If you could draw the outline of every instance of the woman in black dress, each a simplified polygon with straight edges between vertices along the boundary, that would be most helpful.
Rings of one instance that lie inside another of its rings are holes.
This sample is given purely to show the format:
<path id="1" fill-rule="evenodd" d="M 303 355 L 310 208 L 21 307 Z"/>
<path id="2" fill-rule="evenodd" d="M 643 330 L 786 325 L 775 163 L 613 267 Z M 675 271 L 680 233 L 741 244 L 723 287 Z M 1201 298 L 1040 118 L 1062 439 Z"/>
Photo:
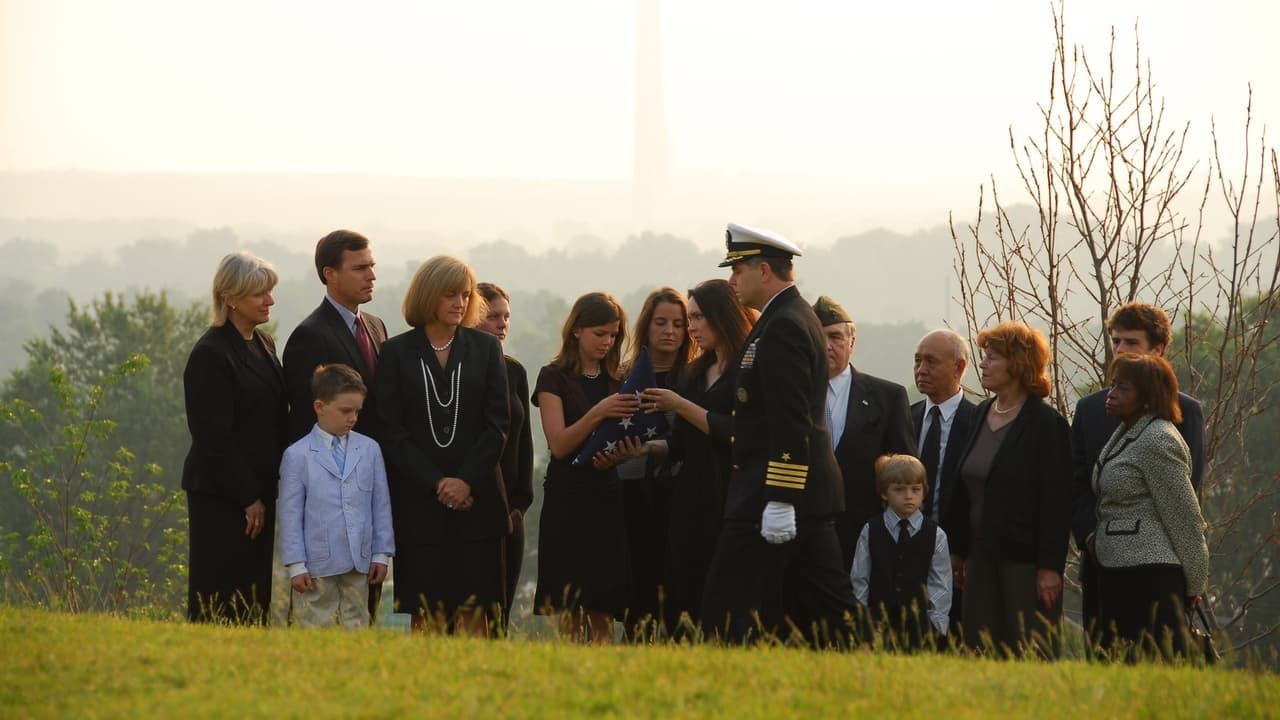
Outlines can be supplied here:
<path id="1" fill-rule="evenodd" d="M 626 520 L 631 589 L 632 593 L 624 618 L 628 638 L 639 640 L 650 639 L 661 617 L 672 474 L 670 465 L 657 456 L 647 456 L 619 464 L 617 471 L 622 483 L 623 501 Z M 680 292 L 670 287 L 661 287 L 646 297 L 632 332 L 629 358 L 623 363 L 621 375 L 625 378 L 634 366 L 642 348 L 646 348 L 653 364 L 658 388 L 673 388 L 689 362 L 693 351 L 687 328 L 689 307 Z"/>
<path id="2" fill-rule="evenodd" d="M 642 403 L 647 412 L 673 412 L 677 416 L 669 442 L 668 463 L 680 465 L 673 484 L 666 560 L 664 620 L 671 637 L 695 636 L 706 575 L 718 538 L 730 468 L 730 420 L 735 382 L 733 363 L 754 323 L 754 314 L 743 306 L 726 280 L 707 280 L 688 292 L 688 329 L 701 354 L 692 362 L 678 392 L 657 388 L 644 391 Z"/>
<path id="3" fill-rule="evenodd" d="M 281 366 L 271 337 L 256 327 L 269 321 L 277 275 L 270 263 L 244 251 L 224 256 L 213 278 L 211 326 L 192 349 L 183 375 L 185 404 L 192 444 L 183 466 L 182 487 L 187 493 L 189 520 L 189 586 L 187 616 L 190 621 L 263 622 L 270 603 L 272 557 L 279 467 L 284 448 L 288 405 Z"/>
<path id="4" fill-rule="evenodd" d="M 561 614 L 560 630 L 574 641 L 613 642 L 613 617 L 625 608 L 629 598 L 626 539 L 620 485 L 614 465 L 640 454 L 640 443 L 633 439 L 621 442 L 615 452 L 597 454 L 591 466 L 575 466 L 572 461 L 600 422 L 613 418 L 628 418 L 636 412 L 640 403 L 634 395 L 620 395 L 618 373 L 621 342 L 624 338 L 625 312 L 609 294 L 594 292 L 578 298 L 563 326 L 561 348 L 551 363 L 541 369 L 535 385 L 533 403 L 538 406 L 551 457 L 544 486 L 544 502 L 539 527 L 539 558 L 535 611 L 540 614 Z"/>
<path id="5" fill-rule="evenodd" d="M 381 443 L 387 466 L 397 550 L 393 577 L 398 612 L 411 613 L 413 630 L 424 631 L 428 620 L 439 630 L 485 636 L 505 605 L 504 545 L 510 526 L 506 495 L 498 467 L 508 426 L 508 383 L 500 345 L 495 337 L 474 328 L 485 310 L 472 269 L 458 259 L 438 255 L 419 266 L 403 300 L 403 315 L 412 329 L 387 341 L 382 347 L 376 381 L 377 407 L 384 425 Z"/>
<path id="6" fill-rule="evenodd" d="M 506 577 L 505 591 L 508 604 L 503 615 L 503 627 L 507 627 L 523 563 L 525 543 L 525 514 L 533 501 L 532 475 L 533 469 L 533 454 L 531 426 L 529 420 L 529 403 L 530 395 L 526 371 L 523 365 L 509 355 L 504 355 L 508 382 L 510 419 L 507 437 L 500 464 L 510 510 L 511 530 L 505 541 Z M 496 336 L 500 343 L 504 342 L 510 326 L 511 309 L 509 295 L 500 287 L 492 283 L 482 282 L 477 286 L 487 305 L 487 311 L 477 328 Z"/>

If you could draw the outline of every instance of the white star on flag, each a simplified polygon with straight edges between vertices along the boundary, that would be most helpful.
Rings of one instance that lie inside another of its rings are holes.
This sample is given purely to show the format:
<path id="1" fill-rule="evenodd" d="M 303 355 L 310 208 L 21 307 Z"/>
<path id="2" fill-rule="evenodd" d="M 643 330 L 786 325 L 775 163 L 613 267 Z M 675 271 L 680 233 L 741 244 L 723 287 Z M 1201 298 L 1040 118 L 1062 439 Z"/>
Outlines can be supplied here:
<path id="1" fill-rule="evenodd" d="M 605 447 L 603 451 L 607 453 L 616 450 L 617 442 L 608 442 Z"/>
<path id="2" fill-rule="evenodd" d="M 632 421 L 630 417 L 625 417 L 621 419 L 620 424 L 624 429 L 629 429 L 632 424 Z"/>
<path id="3" fill-rule="evenodd" d="M 656 428 L 651 426 L 651 427 L 647 428 L 645 432 L 645 436 L 647 439 L 651 439 L 657 436 L 657 432 Z"/>

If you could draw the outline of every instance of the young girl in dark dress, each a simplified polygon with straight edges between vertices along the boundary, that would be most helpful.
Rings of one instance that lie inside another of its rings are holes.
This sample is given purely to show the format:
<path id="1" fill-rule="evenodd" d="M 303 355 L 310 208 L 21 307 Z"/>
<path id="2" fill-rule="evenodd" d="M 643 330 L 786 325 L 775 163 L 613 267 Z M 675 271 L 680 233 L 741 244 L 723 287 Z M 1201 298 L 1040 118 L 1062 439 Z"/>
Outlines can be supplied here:
<path id="1" fill-rule="evenodd" d="M 561 614 L 561 631 L 575 641 L 613 642 L 612 617 L 624 609 L 628 600 L 627 552 L 621 491 L 614 465 L 640 455 L 640 443 L 633 438 L 619 443 L 617 451 L 597 454 L 591 466 L 573 466 L 572 460 L 602 420 L 630 417 L 640 406 L 636 396 L 619 394 L 618 369 L 621 343 L 624 337 L 625 313 L 613 297 L 599 292 L 582 296 L 575 302 L 563 326 L 561 350 L 548 366 L 542 367 L 535 385 L 533 403 L 538 406 L 551 457 L 544 486 L 544 502 L 539 527 L 539 560 L 535 611 L 540 614 Z"/>
<path id="2" fill-rule="evenodd" d="M 626 521 L 631 589 L 632 593 L 624 618 L 627 637 L 636 640 L 651 640 L 661 616 L 672 477 L 672 466 L 659 457 L 647 456 L 620 464 L 616 470 L 621 480 Z M 658 388 L 674 388 L 692 356 L 692 344 L 687 332 L 688 314 L 686 299 L 672 287 L 662 287 L 650 293 L 644 301 L 632 334 L 628 360 L 623 365 L 621 374 L 624 378 L 634 366 L 642 348 L 646 348 L 653 364 Z"/>
<path id="3" fill-rule="evenodd" d="M 505 545 L 507 606 L 503 618 L 504 627 L 508 626 L 511 607 L 514 602 L 524 557 L 525 541 L 525 515 L 533 501 L 532 475 L 533 467 L 533 453 L 531 425 L 529 421 L 529 402 L 530 396 L 527 373 L 523 365 L 508 355 L 504 355 L 508 382 L 510 419 L 507 439 L 500 462 L 500 467 L 510 509 L 509 515 L 512 528 L 506 539 Z M 500 286 L 482 281 L 477 289 L 487 302 L 487 311 L 477 328 L 496 336 L 500 343 L 504 342 L 510 326 L 511 305 L 509 296 Z"/>
<path id="4" fill-rule="evenodd" d="M 694 635 L 701 612 L 703 587 L 720 529 L 726 487 L 730 471 L 730 420 L 735 382 L 733 363 L 754 323 L 754 313 L 742 305 L 726 280 L 709 280 L 688 291 L 688 330 L 701 353 L 691 364 L 678 392 L 656 388 L 643 392 L 642 405 L 647 412 L 674 412 L 677 416 L 669 443 L 668 461 L 680 464 L 673 486 L 666 559 L 664 621 L 672 638 Z"/>

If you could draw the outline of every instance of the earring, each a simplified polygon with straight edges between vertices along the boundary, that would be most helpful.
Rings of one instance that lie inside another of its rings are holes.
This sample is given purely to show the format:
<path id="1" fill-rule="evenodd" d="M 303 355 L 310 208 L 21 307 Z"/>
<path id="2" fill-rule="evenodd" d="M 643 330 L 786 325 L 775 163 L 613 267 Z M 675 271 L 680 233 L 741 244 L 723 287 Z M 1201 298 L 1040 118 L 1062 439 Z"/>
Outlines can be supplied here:
<path id="1" fill-rule="evenodd" d="M 234 311 L 236 310 L 236 306 L 232 305 L 231 304 L 230 308 L 233 312 Z"/>

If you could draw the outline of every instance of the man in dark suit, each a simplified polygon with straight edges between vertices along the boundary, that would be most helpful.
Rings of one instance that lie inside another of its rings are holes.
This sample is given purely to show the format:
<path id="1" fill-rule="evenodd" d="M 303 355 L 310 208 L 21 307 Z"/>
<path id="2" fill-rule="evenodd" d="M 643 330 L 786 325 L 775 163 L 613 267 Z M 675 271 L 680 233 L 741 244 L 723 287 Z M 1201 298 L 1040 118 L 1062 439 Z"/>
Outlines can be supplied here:
<path id="1" fill-rule="evenodd" d="M 371 301 L 375 282 L 374 261 L 368 239 L 358 233 L 347 230 L 335 230 L 317 241 L 315 253 L 316 272 L 327 290 L 325 296 L 316 309 L 298 324 L 289 337 L 284 349 L 283 368 L 290 405 L 288 421 L 288 444 L 308 435 L 315 422 L 311 391 L 311 378 L 317 366 L 342 363 L 357 370 L 367 387 L 373 389 L 378 355 L 387 336 L 386 326 L 379 317 L 359 310 L 360 306 Z M 369 392 L 354 430 L 381 442 L 379 423 L 373 393 Z M 374 619 L 382 584 L 370 586 L 370 616 Z M 273 602 L 272 621 L 283 622 L 288 607 Z"/>
<path id="2" fill-rule="evenodd" d="M 883 512 L 884 506 L 876 487 L 874 466 L 876 459 L 885 454 L 917 454 L 909 422 L 909 405 L 906 389 L 901 385 L 857 371 L 850 363 L 856 338 L 856 328 L 850 316 L 838 303 L 826 296 L 820 296 L 813 307 L 824 331 L 828 379 L 825 391 L 825 415 L 843 482 L 846 510 L 836 516 L 836 528 L 842 551 L 842 568 L 851 569 L 859 533 L 869 519 Z"/>
<path id="3" fill-rule="evenodd" d="M 1082 599 L 1082 624 L 1091 637 L 1096 637 L 1101 630 L 1095 627 L 1098 611 L 1098 567 L 1087 551 L 1086 539 L 1097 528 L 1096 501 L 1092 481 L 1094 468 L 1103 447 L 1119 424 L 1119 419 L 1105 414 L 1105 403 L 1108 387 L 1078 400 L 1071 425 L 1073 474 L 1072 515 L 1072 534 L 1080 551 L 1080 578 Z M 1146 303 L 1132 302 L 1118 307 L 1108 319 L 1107 330 L 1112 350 L 1116 353 L 1127 352 L 1162 355 L 1173 338 L 1169 316 L 1160 308 Z M 1176 427 L 1189 448 L 1192 462 L 1191 483 L 1198 493 L 1205 463 L 1203 410 L 1199 402 L 1181 391 L 1178 398 L 1183 420 Z"/>
<path id="4" fill-rule="evenodd" d="M 922 510 L 933 520 L 940 523 L 949 507 L 959 481 L 958 462 L 974 420 L 976 405 L 966 398 L 961 383 L 969 361 L 968 345 L 959 334 L 949 328 L 928 332 L 919 342 L 914 357 L 913 372 L 917 389 L 926 398 L 910 406 L 913 435 L 918 444 L 918 455 L 926 469 L 928 488 Z M 962 587 L 953 586 L 953 599 L 950 614 L 952 628 L 959 624 L 962 602 Z M 953 578 L 958 577 L 958 568 L 953 568 Z"/>
<path id="5" fill-rule="evenodd" d="M 824 419 L 827 370 L 821 327 L 815 315 L 793 284 L 792 257 L 801 253 L 793 244 L 774 234 L 730 224 L 727 233 L 727 256 L 720 266 L 733 268 L 729 282 L 745 305 L 762 311 L 739 356 L 731 435 L 731 469 L 722 528 L 708 574 L 704 596 L 704 628 L 734 643 L 759 637 L 755 631 L 779 632 L 785 615 L 815 643 L 841 642 L 855 603 L 847 566 L 843 566 L 833 517 L 844 508 L 843 489 Z"/>

